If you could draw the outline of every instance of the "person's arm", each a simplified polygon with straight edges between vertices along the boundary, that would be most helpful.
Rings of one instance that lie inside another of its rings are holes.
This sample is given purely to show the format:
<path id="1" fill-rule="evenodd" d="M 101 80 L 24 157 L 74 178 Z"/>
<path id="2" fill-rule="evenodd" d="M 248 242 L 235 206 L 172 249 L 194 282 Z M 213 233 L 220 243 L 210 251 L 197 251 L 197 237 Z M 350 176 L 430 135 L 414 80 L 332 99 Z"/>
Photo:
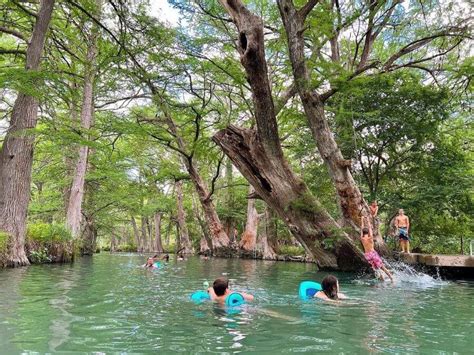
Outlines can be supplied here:
<path id="1" fill-rule="evenodd" d="M 207 290 L 207 291 L 209 294 L 211 298 L 211 300 L 213 300 L 217 298 L 217 295 L 216 295 L 214 290 L 213 287 L 209 287 Z"/>
<path id="2" fill-rule="evenodd" d="M 253 295 L 242 292 L 238 292 L 244 297 L 245 300 L 250 302 L 254 300 L 254 296 Z"/>
<path id="3" fill-rule="evenodd" d="M 409 218 L 410 217 L 406 216 L 407 228 L 407 234 L 409 234 L 410 225 Z"/>
<path id="4" fill-rule="evenodd" d="M 368 222 L 369 236 L 369 238 L 373 238 L 373 234 L 372 227 L 370 222 Z"/>
<path id="5" fill-rule="evenodd" d="M 364 221 L 364 217 L 362 215 L 361 219 L 360 234 L 360 238 L 364 237 L 363 236 Z"/>
<path id="6" fill-rule="evenodd" d="M 342 300 L 344 299 L 348 299 L 348 298 L 345 294 L 341 293 L 338 293 L 338 298 Z"/>
<path id="7" fill-rule="evenodd" d="M 375 206 L 374 217 L 376 217 L 377 216 L 379 207 L 378 206 L 378 205 Z"/>

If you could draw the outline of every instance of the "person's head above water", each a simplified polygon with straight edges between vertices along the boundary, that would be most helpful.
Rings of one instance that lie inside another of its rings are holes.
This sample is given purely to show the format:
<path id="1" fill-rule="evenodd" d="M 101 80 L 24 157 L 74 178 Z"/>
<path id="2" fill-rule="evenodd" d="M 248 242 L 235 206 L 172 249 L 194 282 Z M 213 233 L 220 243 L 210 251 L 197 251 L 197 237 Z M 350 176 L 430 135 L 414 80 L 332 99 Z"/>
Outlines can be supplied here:
<path id="1" fill-rule="evenodd" d="M 153 266 L 154 262 L 154 261 L 153 257 L 149 257 L 148 259 L 147 257 L 146 266 L 149 267 Z"/>
<path id="2" fill-rule="evenodd" d="M 404 214 L 404 210 L 403 209 L 399 209 L 398 213 L 399 215 L 403 215 Z"/>
<path id="3" fill-rule="evenodd" d="M 214 291 L 217 296 L 221 296 L 225 295 L 227 288 L 228 290 L 228 285 L 229 283 L 227 279 L 225 278 L 217 278 L 213 283 L 213 287 Z"/>
<path id="4" fill-rule="evenodd" d="M 327 275 L 322 281 L 322 290 L 327 297 L 334 300 L 339 298 L 338 297 L 338 290 L 339 292 L 338 280 L 335 276 L 331 275 Z"/>

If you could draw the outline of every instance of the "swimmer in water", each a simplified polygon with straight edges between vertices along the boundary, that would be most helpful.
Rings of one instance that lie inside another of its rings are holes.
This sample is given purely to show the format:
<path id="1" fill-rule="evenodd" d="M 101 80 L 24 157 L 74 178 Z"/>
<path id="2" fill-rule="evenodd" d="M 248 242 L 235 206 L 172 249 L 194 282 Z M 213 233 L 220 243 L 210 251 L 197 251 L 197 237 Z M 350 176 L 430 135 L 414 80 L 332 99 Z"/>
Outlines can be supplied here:
<path id="1" fill-rule="evenodd" d="M 344 294 L 339 292 L 339 288 L 338 279 L 332 275 L 327 275 L 323 280 L 321 284 L 322 290 L 317 292 L 313 297 L 325 300 L 337 300 L 348 299 Z"/>
<path id="2" fill-rule="evenodd" d="M 211 298 L 211 300 L 221 304 L 225 304 L 225 301 L 228 295 L 233 292 L 229 289 L 229 283 L 228 279 L 224 278 L 217 278 L 213 283 L 212 287 L 208 287 L 208 292 Z M 242 292 L 237 292 L 242 295 L 246 301 L 253 301 L 255 296 Z"/>
<path id="3" fill-rule="evenodd" d="M 144 265 L 142 265 L 142 267 L 147 268 L 156 268 L 156 266 L 154 264 L 155 261 L 153 257 L 149 257 Z"/>

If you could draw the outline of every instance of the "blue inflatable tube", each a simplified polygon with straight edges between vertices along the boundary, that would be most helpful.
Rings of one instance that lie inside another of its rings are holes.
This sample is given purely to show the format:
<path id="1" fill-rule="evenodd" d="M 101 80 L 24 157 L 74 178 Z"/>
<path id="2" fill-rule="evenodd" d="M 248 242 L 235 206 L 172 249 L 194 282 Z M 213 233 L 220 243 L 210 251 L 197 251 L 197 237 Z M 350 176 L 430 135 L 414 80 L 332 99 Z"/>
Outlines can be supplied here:
<path id="1" fill-rule="evenodd" d="M 316 282 L 312 281 L 304 281 L 300 283 L 299 288 L 299 298 L 302 300 L 307 300 L 313 298 L 314 296 L 317 292 L 322 290 L 322 288 L 320 284 Z"/>
<path id="2" fill-rule="evenodd" d="M 200 290 L 202 291 L 197 291 L 193 293 L 190 295 L 190 299 L 194 302 L 199 304 L 200 303 L 211 300 L 210 295 L 205 291 L 204 291 Z"/>
<path id="3" fill-rule="evenodd" d="M 162 264 L 161 263 L 157 261 L 158 262 L 154 262 L 154 267 L 158 268 L 162 267 Z"/>
<path id="4" fill-rule="evenodd" d="M 232 293 L 228 295 L 225 301 L 226 306 L 232 307 L 237 306 L 239 306 L 245 303 L 245 300 L 243 296 L 239 293 Z"/>

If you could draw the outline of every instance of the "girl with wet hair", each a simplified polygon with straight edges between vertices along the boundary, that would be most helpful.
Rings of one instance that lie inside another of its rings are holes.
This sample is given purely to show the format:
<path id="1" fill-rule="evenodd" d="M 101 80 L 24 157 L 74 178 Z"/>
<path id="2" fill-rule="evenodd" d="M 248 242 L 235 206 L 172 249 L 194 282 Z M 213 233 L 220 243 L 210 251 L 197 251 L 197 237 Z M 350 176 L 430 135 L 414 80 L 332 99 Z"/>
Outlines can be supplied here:
<path id="1" fill-rule="evenodd" d="M 332 275 L 327 275 L 323 280 L 321 284 L 323 290 L 317 292 L 314 297 L 326 300 L 333 300 L 346 299 L 347 297 L 343 294 L 339 292 L 339 288 L 338 279 Z"/>

